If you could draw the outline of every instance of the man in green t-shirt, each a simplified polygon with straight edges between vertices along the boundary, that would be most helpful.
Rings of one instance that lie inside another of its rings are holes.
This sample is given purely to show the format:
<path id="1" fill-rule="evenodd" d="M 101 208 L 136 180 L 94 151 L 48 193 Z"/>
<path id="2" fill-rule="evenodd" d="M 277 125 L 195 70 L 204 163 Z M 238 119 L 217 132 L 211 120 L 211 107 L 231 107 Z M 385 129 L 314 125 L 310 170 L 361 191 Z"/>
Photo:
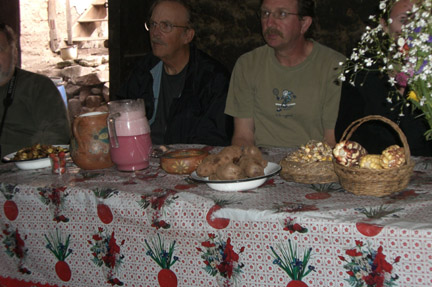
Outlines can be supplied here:
<path id="1" fill-rule="evenodd" d="M 325 141 L 333 147 L 335 144 L 334 129 L 337 118 L 341 87 L 337 80 L 339 72 L 339 63 L 345 60 L 345 56 L 317 42 L 307 38 L 306 34 L 311 25 L 314 14 L 314 0 L 263 0 L 259 11 L 259 15 L 261 19 L 262 31 L 266 44 L 241 56 L 238 60 L 232 73 L 226 106 L 225 113 L 234 117 L 235 127 L 232 144 L 242 146 L 251 145 L 264 146 L 297 147 L 311 140 Z"/>

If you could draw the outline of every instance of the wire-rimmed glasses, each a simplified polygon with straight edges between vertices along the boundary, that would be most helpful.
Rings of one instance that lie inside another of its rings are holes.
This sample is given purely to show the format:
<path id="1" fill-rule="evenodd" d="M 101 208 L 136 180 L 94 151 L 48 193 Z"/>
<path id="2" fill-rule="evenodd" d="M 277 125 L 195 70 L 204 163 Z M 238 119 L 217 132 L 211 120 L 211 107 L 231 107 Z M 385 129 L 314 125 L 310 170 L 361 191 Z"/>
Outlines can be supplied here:
<path id="1" fill-rule="evenodd" d="M 286 18 L 290 15 L 293 15 L 300 16 L 300 14 L 296 13 L 287 12 L 287 11 L 280 9 L 275 11 L 271 11 L 263 9 L 259 9 L 261 10 L 257 11 L 257 14 L 260 19 L 267 19 L 272 15 L 275 19 L 282 20 Z"/>
<path id="2" fill-rule="evenodd" d="M 158 25 L 160 30 L 161 31 L 165 33 L 169 33 L 171 32 L 173 28 L 180 28 L 189 29 L 189 27 L 187 26 L 175 25 L 169 22 L 165 21 L 157 22 L 150 20 L 149 20 L 144 23 L 144 24 L 146 31 L 154 30 Z"/>

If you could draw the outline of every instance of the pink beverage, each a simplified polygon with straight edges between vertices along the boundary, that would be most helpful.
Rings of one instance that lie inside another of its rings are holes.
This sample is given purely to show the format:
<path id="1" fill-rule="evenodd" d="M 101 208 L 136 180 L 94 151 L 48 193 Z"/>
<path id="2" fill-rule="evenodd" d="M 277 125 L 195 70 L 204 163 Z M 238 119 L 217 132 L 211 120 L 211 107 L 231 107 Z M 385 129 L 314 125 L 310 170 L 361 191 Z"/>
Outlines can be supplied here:
<path id="1" fill-rule="evenodd" d="M 152 145 L 150 135 L 150 133 L 134 136 L 117 136 L 119 147 L 117 148 L 111 147 L 110 153 L 112 161 L 117 164 L 117 170 L 131 171 L 143 169 L 149 167 L 149 150 L 151 150 Z"/>
<path id="2" fill-rule="evenodd" d="M 131 100 L 125 100 L 127 101 L 109 102 L 110 108 L 110 115 L 108 118 L 108 124 L 110 140 L 110 153 L 112 161 L 117 165 L 117 169 L 123 171 L 133 171 L 143 169 L 149 167 L 149 158 L 151 153 L 152 145 L 150 135 L 150 129 L 145 115 L 143 102 L 135 102 Z"/>

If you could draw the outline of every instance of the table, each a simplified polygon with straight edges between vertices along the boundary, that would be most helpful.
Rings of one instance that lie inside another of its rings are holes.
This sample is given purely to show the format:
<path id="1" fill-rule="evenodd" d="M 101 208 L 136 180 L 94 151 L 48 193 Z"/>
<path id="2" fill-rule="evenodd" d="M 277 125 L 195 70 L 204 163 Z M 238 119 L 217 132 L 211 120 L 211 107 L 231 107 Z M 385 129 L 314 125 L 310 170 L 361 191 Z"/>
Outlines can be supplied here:
<path id="1" fill-rule="evenodd" d="M 205 184 L 187 181 L 187 176 L 167 174 L 159 167 L 159 159 L 152 159 L 149 168 L 135 172 L 120 172 L 113 168 L 90 171 L 81 170 L 71 163 L 67 164 L 67 172 L 61 176 L 52 174 L 50 168 L 30 171 L 19 170 L 11 163 L 0 166 L 0 226 L 1 230 L 0 263 L 0 285 L 10 286 L 235 286 L 317 286 L 347 286 L 367 280 L 377 283 L 384 277 L 376 275 L 381 271 L 387 280 L 394 280 L 395 286 L 432 286 L 432 158 L 414 158 L 416 163 L 414 175 L 408 187 L 402 192 L 381 198 L 354 195 L 346 192 L 336 184 L 315 186 L 285 181 L 277 175 L 270 178 L 259 188 L 241 192 L 222 192 L 211 190 Z M 265 159 L 277 163 L 286 155 L 287 149 L 263 149 Z M 280 266 L 286 262 L 286 269 L 301 270 L 308 274 L 294 281 Z M 222 285 L 220 273 L 232 275 L 231 279 Z M 360 266 L 367 270 L 362 276 Z M 370 270 L 375 261 L 374 273 Z M 173 148 L 185 148 L 180 145 Z"/>

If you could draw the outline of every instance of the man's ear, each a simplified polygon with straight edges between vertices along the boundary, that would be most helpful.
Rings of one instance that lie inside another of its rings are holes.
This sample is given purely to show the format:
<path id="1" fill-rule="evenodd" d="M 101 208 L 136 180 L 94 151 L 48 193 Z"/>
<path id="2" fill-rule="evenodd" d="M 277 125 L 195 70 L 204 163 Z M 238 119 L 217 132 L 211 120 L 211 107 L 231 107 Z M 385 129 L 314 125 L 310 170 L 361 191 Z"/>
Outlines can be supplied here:
<path id="1" fill-rule="evenodd" d="M 301 20 L 301 34 L 305 34 L 311 25 L 312 23 L 312 17 L 308 16 L 303 16 Z"/>
<path id="2" fill-rule="evenodd" d="M 185 44 L 189 44 L 193 39 L 195 34 L 195 30 L 192 28 L 188 28 L 190 29 L 186 29 L 185 34 Z"/>
<path id="3" fill-rule="evenodd" d="M 16 66 L 17 66 L 18 62 L 18 50 L 16 46 L 14 45 L 12 48 L 12 49 L 13 65 Z"/>

